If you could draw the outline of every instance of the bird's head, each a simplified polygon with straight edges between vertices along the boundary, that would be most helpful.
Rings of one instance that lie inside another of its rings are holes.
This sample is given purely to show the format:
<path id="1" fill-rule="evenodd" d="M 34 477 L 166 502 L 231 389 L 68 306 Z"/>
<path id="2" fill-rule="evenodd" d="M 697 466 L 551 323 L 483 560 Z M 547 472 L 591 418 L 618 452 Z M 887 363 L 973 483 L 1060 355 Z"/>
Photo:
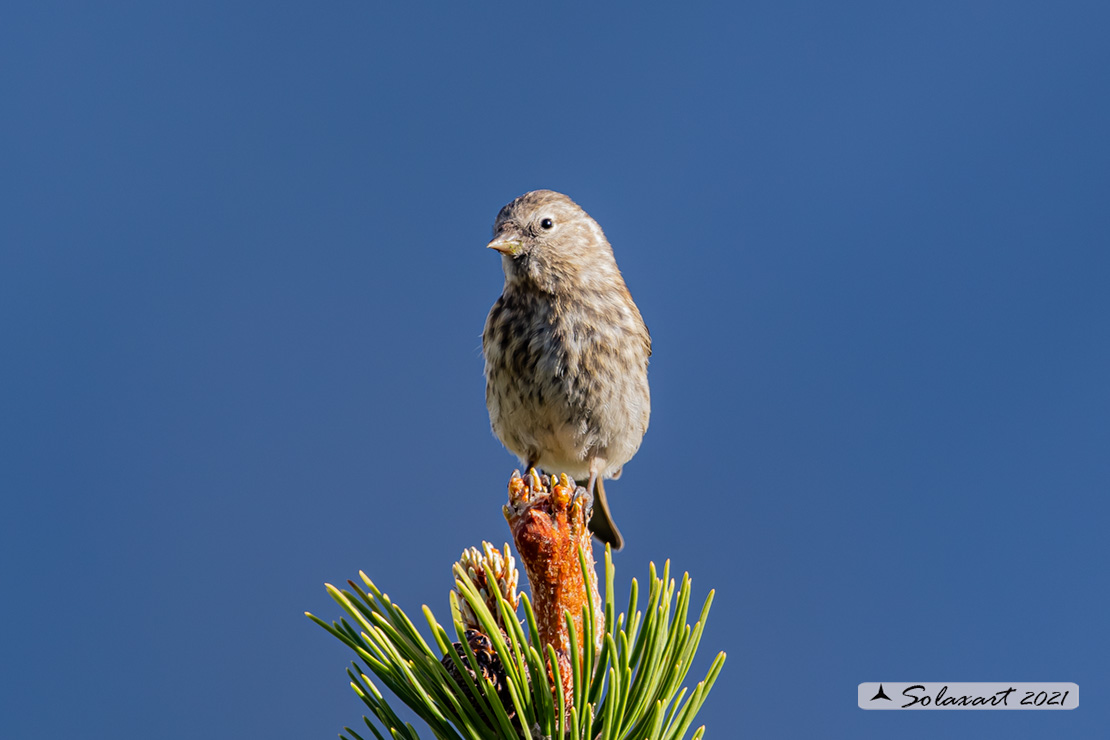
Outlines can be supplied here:
<path id="1" fill-rule="evenodd" d="M 548 190 L 538 190 L 524 194 L 503 207 L 496 218 L 493 230 L 494 238 L 487 246 L 501 253 L 507 283 L 532 283 L 540 289 L 551 291 L 561 283 L 578 285 L 617 271 L 611 248 L 600 227 L 591 217 L 566 195 Z"/>

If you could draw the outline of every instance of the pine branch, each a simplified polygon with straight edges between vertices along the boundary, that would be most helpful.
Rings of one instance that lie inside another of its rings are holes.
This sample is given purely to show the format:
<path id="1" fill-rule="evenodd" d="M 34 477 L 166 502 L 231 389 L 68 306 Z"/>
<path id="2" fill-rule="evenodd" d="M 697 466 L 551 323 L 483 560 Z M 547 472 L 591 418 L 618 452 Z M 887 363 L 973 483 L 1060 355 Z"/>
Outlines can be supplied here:
<path id="1" fill-rule="evenodd" d="M 519 576 L 507 544 L 501 553 L 488 543 L 467 550 L 453 568 L 457 587 L 450 593 L 451 633 L 440 624 L 427 606 L 422 609 L 432 637 L 426 641 L 406 614 L 360 572 L 362 585 L 349 581 L 350 591 L 325 586 L 347 616 L 329 623 L 311 614 L 306 615 L 353 650 L 358 659 L 348 671 L 352 687 L 385 732 L 363 717 L 374 737 L 418 740 L 416 729 L 400 720 L 376 681 L 412 709 L 440 740 L 505 740 L 519 738 L 591 740 L 680 740 L 685 737 L 723 665 L 725 653 L 718 653 L 705 678 L 690 691 L 682 687 L 696 652 L 713 597 L 711 590 L 693 627 L 686 622 L 692 584 L 685 574 L 677 588 L 667 561 L 660 577 L 650 565 L 646 608 L 638 609 L 638 583 L 633 579 L 627 613 L 616 614 L 611 551 L 605 552 L 605 599 L 600 597 L 589 531 L 589 495 L 564 475 L 553 481 L 532 471 L 525 478 L 513 473 L 505 514 L 531 586 L 532 598 L 517 592 Z M 353 729 L 344 728 L 348 738 L 363 740 Z M 700 726 L 691 737 L 701 738 L 705 728 Z"/>

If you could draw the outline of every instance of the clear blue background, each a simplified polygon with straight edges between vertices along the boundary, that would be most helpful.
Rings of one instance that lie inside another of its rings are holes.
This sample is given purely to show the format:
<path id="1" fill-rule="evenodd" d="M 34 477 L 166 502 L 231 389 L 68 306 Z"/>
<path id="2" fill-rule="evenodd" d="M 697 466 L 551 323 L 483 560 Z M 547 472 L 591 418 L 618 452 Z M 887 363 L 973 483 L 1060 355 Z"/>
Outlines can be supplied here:
<path id="1" fill-rule="evenodd" d="M 667 558 L 693 574 L 697 598 L 718 589 L 697 672 L 721 649 L 729 660 L 702 716 L 711 737 L 1097 738 L 1110 726 L 1106 518 L 1110 517 L 1110 11 L 1105 3 L 894 3 L 544 4 L 255 3 L 7 4 L 0 27 L 0 575 L 0 737 L 330 737 L 364 713 L 343 673 L 348 653 L 301 613 L 339 614 L 322 589 L 365 570 L 414 615 L 425 602 L 445 619 L 450 565 L 464 547 L 509 537 L 499 509 L 514 462 L 487 430 L 479 331 L 502 282 L 498 257 L 484 249 L 497 209 L 520 192 L 543 187 L 566 191 L 602 223 L 654 338 L 652 429 L 610 496 L 629 545 L 616 559 L 622 584 Z M 882 680 L 1078 681 L 1084 701 L 1076 712 L 874 713 L 855 708 L 857 683 Z"/>

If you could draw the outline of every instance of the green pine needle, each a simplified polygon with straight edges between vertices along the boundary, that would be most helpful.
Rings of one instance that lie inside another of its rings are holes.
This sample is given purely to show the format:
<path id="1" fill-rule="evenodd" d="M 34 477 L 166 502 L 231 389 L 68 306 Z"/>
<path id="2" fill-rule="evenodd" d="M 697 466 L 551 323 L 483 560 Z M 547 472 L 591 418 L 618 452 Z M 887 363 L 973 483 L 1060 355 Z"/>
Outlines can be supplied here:
<path id="1" fill-rule="evenodd" d="M 422 611 L 431 632 L 431 647 L 405 613 L 360 572 L 365 589 L 350 581 L 351 591 L 325 587 L 347 616 L 330 624 L 313 615 L 307 616 L 354 651 L 364 668 L 347 669 L 352 687 L 377 721 L 363 719 L 377 740 L 420 740 L 413 726 L 400 720 L 374 681 L 381 683 L 426 723 L 438 740 L 502 740 L 510 738 L 567 738 L 574 740 L 683 740 L 725 663 L 725 653 L 717 654 L 705 678 L 689 691 L 683 685 L 694 658 L 714 595 L 711 590 L 693 627 L 687 623 L 692 584 L 687 574 L 676 587 L 667 561 L 660 577 L 650 564 L 646 606 L 638 609 L 638 581 L 632 580 L 627 612 L 616 613 L 614 597 L 615 570 L 608 547 L 605 560 L 604 625 L 596 624 L 593 609 L 584 608 L 582 627 L 585 649 L 580 656 L 571 614 L 564 615 L 570 632 L 573 707 L 568 713 L 563 703 L 560 674 L 553 647 L 540 644 L 531 601 L 522 593 L 523 620 L 495 587 L 496 617 L 464 570 L 455 568 L 456 587 L 450 596 L 452 627 L 464 654 L 460 657 L 446 632 L 426 605 Z M 482 674 L 476 655 L 466 640 L 460 598 L 471 608 L 502 664 L 510 705 L 504 707 L 493 684 Z M 341 739 L 364 740 L 353 729 L 345 726 Z M 584 554 L 579 557 L 586 584 L 589 576 Z M 702 739 L 705 727 L 695 729 L 691 740 Z M 453 675 L 443 666 L 444 657 L 456 669 Z M 487 566 L 487 583 L 497 582 Z M 591 649 L 600 633 L 601 649 Z"/>

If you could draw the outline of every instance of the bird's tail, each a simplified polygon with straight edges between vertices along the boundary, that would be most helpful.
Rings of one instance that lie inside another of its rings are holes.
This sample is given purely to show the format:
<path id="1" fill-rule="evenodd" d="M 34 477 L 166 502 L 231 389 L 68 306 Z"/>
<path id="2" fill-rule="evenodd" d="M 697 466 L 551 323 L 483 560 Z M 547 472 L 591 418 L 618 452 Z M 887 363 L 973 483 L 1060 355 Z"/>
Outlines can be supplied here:
<path id="1" fill-rule="evenodd" d="M 615 552 L 623 547 L 623 538 L 614 521 L 608 505 L 602 479 L 598 476 L 595 487 L 595 497 L 592 516 L 589 523 L 589 527 L 594 536 L 600 541 L 609 544 Z"/>

